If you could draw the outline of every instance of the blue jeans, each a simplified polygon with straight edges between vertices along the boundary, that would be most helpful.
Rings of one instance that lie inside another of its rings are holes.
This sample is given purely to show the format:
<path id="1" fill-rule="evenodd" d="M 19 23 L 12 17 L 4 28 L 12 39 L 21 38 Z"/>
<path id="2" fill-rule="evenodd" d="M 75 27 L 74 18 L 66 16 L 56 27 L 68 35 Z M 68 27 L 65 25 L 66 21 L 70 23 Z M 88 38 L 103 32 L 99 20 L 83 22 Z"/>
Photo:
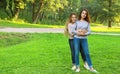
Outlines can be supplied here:
<path id="1" fill-rule="evenodd" d="M 75 64 L 75 53 L 74 44 L 74 40 L 73 39 L 69 39 L 69 44 L 71 53 L 72 63 L 73 64 Z M 85 63 L 86 59 L 83 49 L 82 51 L 82 47 L 82 46 L 80 44 L 80 48 L 81 50 L 80 50 L 82 58 Z"/>
<path id="2" fill-rule="evenodd" d="M 74 44 L 73 39 L 69 39 L 69 44 L 71 52 L 72 64 L 75 64 L 75 55 Z"/>
<path id="3" fill-rule="evenodd" d="M 80 50 L 84 49 L 83 50 L 84 54 L 85 54 L 86 62 L 87 62 L 89 67 L 91 68 L 92 67 L 92 63 L 90 57 L 89 52 L 87 39 L 83 39 L 75 38 L 74 36 L 74 42 L 75 56 L 75 64 L 78 68 L 79 64 L 79 50 Z M 80 47 L 81 44 L 82 48 L 82 49 Z"/>

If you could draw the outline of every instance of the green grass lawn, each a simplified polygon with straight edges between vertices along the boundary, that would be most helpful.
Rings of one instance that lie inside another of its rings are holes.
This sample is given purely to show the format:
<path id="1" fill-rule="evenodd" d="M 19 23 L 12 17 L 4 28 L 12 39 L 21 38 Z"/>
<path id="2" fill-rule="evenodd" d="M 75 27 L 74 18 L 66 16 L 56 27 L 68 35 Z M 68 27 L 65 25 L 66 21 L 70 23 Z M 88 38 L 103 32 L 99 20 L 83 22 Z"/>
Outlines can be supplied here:
<path id="1" fill-rule="evenodd" d="M 75 72 L 71 70 L 71 60 L 69 47 L 67 39 L 63 34 L 54 34 L 50 33 L 46 34 L 36 34 L 38 33 L 33 34 L 29 34 L 11 33 L 0 33 L 0 43 L 0 74 L 94 74 L 84 69 L 82 61 L 80 57 L 81 67 L 81 72 L 79 73 L 75 73 Z M 96 35 L 92 35 L 88 37 L 89 41 L 89 43 L 90 53 L 94 67 L 95 67 L 95 69 L 99 71 L 99 74 L 119 74 L 120 70 L 119 68 L 120 66 L 120 58 L 119 60 L 120 49 L 119 51 L 120 46 L 119 42 L 120 38 L 119 36 L 114 36 Z M 6 41 L 5 38 L 6 35 L 8 37 Z M 2 42 L 1 42 L 3 39 L 4 43 Z M 8 45 L 5 44 L 8 43 Z M 7 41 L 8 40 L 10 41 Z M 11 43 L 12 42 L 14 43 Z"/>
<path id="2" fill-rule="evenodd" d="M 120 27 L 114 27 L 110 28 L 106 27 L 102 26 L 104 27 L 91 27 L 92 32 L 97 32 L 110 33 L 119 33 L 120 35 Z"/>
<path id="3" fill-rule="evenodd" d="M 4 47 L 9 46 L 16 44 L 17 44 L 28 41 L 29 39 L 30 41 L 30 37 L 31 38 L 29 34 L 15 33 L 0 33 L 0 47 Z"/>
<path id="4" fill-rule="evenodd" d="M 15 21 L 10 21 L 0 20 L 0 28 L 8 27 L 17 28 L 63 28 L 63 26 L 53 25 L 39 24 L 33 24 L 22 22 L 18 22 L 20 21 L 16 22 L 17 21 L 13 22 Z"/>

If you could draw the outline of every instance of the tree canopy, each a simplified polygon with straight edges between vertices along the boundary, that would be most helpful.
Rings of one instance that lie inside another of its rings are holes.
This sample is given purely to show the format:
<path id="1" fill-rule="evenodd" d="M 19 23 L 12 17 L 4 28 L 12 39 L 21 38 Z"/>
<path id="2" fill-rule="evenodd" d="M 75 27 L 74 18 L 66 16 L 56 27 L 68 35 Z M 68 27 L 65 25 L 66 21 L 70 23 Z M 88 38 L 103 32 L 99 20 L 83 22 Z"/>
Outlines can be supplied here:
<path id="1" fill-rule="evenodd" d="M 0 18 L 3 19 L 8 18 L 6 19 L 11 19 L 15 20 L 19 19 L 23 19 L 28 22 L 33 23 L 38 23 L 53 24 L 63 24 L 63 22 L 65 22 L 68 17 L 70 13 L 75 12 L 79 15 L 80 10 L 83 8 L 87 8 L 91 14 L 92 22 L 99 23 L 108 23 L 108 27 L 111 27 L 112 23 L 119 23 L 120 21 L 120 0 L 48 0 L 50 1 L 46 0 L 0 0 Z"/>

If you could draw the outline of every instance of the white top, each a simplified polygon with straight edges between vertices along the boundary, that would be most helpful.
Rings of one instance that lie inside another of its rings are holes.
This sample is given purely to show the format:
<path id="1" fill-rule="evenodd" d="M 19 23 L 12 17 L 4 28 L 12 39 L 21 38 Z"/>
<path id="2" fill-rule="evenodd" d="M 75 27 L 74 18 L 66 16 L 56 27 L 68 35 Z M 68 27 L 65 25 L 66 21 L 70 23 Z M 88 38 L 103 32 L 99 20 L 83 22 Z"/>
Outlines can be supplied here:
<path id="1" fill-rule="evenodd" d="M 71 24 L 73 23 L 69 23 L 68 26 L 69 39 L 73 39 L 74 37 L 74 36 L 73 33 L 74 35 L 73 31 L 75 31 L 76 25 L 75 23 Z"/>

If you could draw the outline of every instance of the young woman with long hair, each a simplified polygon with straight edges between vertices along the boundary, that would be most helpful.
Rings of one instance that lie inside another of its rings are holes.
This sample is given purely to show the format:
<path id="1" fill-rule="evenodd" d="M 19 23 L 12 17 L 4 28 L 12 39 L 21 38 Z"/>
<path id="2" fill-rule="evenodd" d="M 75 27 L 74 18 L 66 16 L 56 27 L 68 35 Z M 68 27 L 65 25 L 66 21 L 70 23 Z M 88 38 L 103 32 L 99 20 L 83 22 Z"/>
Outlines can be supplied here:
<path id="1" fill-rule="evenodd" d="M 89 13 L 87 9 L 83 9 L 80 13 L 79 18 L 78 16 L 78 21 L 76 22 L 77 26 L 76 31 L 73 30 L 72 32 L 75 34 L 74 37 L 74 46 L 75 54 L 75 58 L 76 72 L 79 72 L 80 71 L 79 62 L 79 51 L 82 50 L 84 51 L 85 57 L 89 67 L 89 70 L 93 72 L 98 72 L 93 68 L 92 64 L 89 52 L 88 44 L 87 39 L 87 37 L 90 33 L 91 35 L 90 24 L 90 18 Z M 80 48 L 80 44 L 81 45 L 83 49 Z M 87 30 L 87 32 L 83 32 L 86 30 Z"/>

